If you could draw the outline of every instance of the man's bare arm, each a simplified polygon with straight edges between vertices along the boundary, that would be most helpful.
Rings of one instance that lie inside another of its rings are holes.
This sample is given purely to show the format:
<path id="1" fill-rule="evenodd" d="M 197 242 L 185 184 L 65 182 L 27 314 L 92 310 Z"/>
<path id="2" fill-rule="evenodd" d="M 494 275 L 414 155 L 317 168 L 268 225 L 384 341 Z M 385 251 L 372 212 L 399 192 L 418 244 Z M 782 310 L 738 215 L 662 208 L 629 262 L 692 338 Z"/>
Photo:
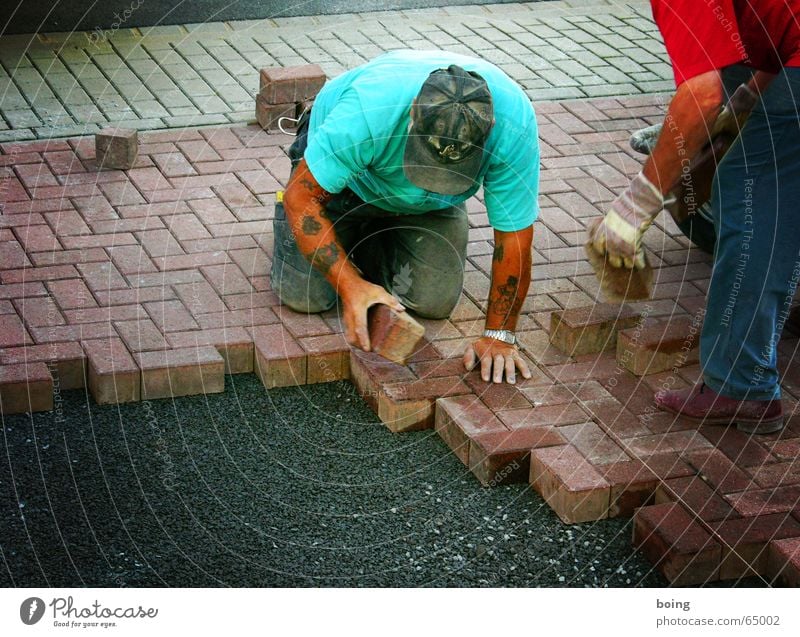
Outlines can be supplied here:
<path id="1" fill-rule="evenodd" d="M 287 185 L 283 200 L 286 217 L 299 249 L 317 271 L 323 274 L 342 299 L 344 306 L 343 318 L 348 341 L 368 351 L 370 347 L 366 311 L 373 304 L 384 303 L 400 312 L 405 308 L 385 290 L 364 280 L 356 268 L 349 260 L 344 249 L 336 238 L 334 225 L 325 213 L 325 206 L 333 196 L 322 188 L 309 170 L 305 160 L 301 160 Z"/>
<path id="2" fill-rule="evenodd" d="M 709 141 L 710 132 L 723 104 L 724 94 L 720 72 L 716 70 L 701 74 L 683 82 L 678 88 L 669 106 L 662 130 L 655 147 L 643 167 L 643 174 L 663 194 L 668 193 L 680 177 L 685 159 L 694 157 Z"/>
<path id="3" fill-rule="evenodd" d="M 491 285 L 486 322 L 486 329 L 496 329 L 515 330 L 519 314 L 530 284 L 532 258 L 531 249 L 533 234 L 533 226 L 516 232 L 508 232 L 494 231 L 495 246 L 493 255 Z"/>
<path id="4" fill-rule="evenodd" d="M 533 226 L 514 232 L 494 231 L 495 246 L 492 264 L 492 278 L 485 325 L 487 329 L 512 331 L 516 329 L 519 314 L 527 293 L 531 277 Z M 515 383 L 517 368 L 525 378 L 531 378 L 531 373 L 527 364 L 518 351 L 516 347 L 490 337 L 483 337 L 478 339 L 467 348 L 464 357 L 464 366 L 470 370 L 479 362 L 483 380 L 499 383 L 504 379 L 511 384 Z"/>

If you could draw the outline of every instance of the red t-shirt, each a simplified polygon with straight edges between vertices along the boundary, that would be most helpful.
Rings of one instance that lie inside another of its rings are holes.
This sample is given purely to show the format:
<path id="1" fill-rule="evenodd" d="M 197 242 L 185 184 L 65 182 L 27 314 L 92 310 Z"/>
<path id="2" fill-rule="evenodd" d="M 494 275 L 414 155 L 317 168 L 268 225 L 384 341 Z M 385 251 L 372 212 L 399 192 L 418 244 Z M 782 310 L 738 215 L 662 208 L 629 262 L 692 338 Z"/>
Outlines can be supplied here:
<path id="1" fill-rule="evenodd" d="M 654 18 L 663 36 L 668 54 L 671 60 L 677 85 L 697 75 L 737 63 L 743 63 L 760 70 L 778 72 L 782 66 L 800 66 L 800 0 L 651 0 Z"/>

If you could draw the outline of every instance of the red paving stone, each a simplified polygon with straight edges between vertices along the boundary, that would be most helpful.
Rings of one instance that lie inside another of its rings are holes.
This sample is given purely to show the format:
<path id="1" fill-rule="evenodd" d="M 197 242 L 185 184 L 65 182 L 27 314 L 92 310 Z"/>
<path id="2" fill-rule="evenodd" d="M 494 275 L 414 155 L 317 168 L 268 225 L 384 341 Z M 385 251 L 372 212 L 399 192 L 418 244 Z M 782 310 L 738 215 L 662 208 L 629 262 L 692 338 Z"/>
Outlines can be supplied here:
<path id="1" fill-rule="evenodd" d="M 0 195 L 0 400 L 3 413 L 52 408 L 53 389 L 86 387 L 98 403 L 221 391 L 223 374 L 256 372 L 267 388 L 350 378 L 364 398 L 394 432 L 434 427 L 455 456 L 485 485 L 527 479 L 566 523 L 636 515 L 635 542 L 673 583 L 695 583 L 752 572 L 795 586 L 800 573 L 796 530 L 800 522 L 800 428 L 791 422 L 782 435 L 750 436 L 720 427 L 699 427 L 656 411 L 651 398 L 657 388 L 682 386 L 699 378 L 697 364 L 663 371 L 638 378 L 619 364 L 612 348 L 616 331 L 627 326 L 626 337 L 638 338 L 629 321 L 640 315 L 679 327 L 700 314 L 710 275 L 710 258 L 695 250 L 687 253 L 685 240 L 675 227 L 658 222 L 644 243 L 656 268 L 656 298 L 624 308 L 607 306 L 581 250 L 585 225 L 640 168 L 641 160 L 627 148 L 628 103 L 657 117 L 662 111 L 660 99 L 646 98 L 542 103 L 542 213 L 535 232 L 533 283 L 519 323 L 520 346 L 533 365 L 534 379 L 514 386 L 488 384 L 462 369 L 458 356 L 480 330 L 489 291 L 493 234 L 481 199 L 470 199 L 469 261 L 462 298 L 449 321 L 421 321 L 428 337 L 403 366 L 348 347 L 335 312 L 319 316 L 300 315 L 282 307 L 269 287 L 275 193 L 287 180 L 289 164 L 284 152 L 292 138 L 251 127 L 141 133 L 139 158 L 132 170 L 97 171 L 91 138 L 0 147 L 0 163 L 9 172 Z M 780 347 L 789 407 L 794 408 L 800 376 L 790 363 L 796 347 L 788 341 Z"/>

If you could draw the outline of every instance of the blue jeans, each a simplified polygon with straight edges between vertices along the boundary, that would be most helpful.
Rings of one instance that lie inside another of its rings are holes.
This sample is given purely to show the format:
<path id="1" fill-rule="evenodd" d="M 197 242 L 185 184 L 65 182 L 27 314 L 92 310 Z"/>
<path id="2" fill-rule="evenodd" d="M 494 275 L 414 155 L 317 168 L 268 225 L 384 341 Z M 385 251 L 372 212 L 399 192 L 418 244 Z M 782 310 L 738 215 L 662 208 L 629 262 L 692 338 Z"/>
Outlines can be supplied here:
<path id="1" fill-rule="evenodd" d="M 713 184 L 712 207 L 717 235 L 713 269 L 700 345 L 704 380 L 716 392 L 735 399 L 767 400 L 780 398 L 779 375 L 777 369 L 777 345 L 800 278 L 800 119 L 800 68 L 785 68 L 777 75 L 751 114 L 740 136 L 720 163 Z"/>

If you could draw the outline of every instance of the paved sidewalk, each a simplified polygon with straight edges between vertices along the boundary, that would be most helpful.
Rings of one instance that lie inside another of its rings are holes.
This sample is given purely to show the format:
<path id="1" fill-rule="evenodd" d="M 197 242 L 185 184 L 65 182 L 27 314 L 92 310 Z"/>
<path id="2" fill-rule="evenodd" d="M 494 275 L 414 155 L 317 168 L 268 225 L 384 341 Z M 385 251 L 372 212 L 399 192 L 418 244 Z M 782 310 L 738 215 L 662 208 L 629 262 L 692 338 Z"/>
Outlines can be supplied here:
<path id="1" fill-rule="evenodd" d="M 400 48 L 429 49 L 443 48 L 485 58 L 498 65 L 523 86 L 533 101 L 650 93 L 673 90 L 672 77 L 657 30 L 651 19 L 648 1 L 575 0 L 559 2 L 452 7 L 436 9 L 127 29 L 61 34 L 0 36 L 0 142 L 90 134 L 111 122 L 140 129 L 175 128 L 198 125 L 220 125 L 253 121 L 259 68 L 319 62 L 330 78 L 385 51 Z"/>

